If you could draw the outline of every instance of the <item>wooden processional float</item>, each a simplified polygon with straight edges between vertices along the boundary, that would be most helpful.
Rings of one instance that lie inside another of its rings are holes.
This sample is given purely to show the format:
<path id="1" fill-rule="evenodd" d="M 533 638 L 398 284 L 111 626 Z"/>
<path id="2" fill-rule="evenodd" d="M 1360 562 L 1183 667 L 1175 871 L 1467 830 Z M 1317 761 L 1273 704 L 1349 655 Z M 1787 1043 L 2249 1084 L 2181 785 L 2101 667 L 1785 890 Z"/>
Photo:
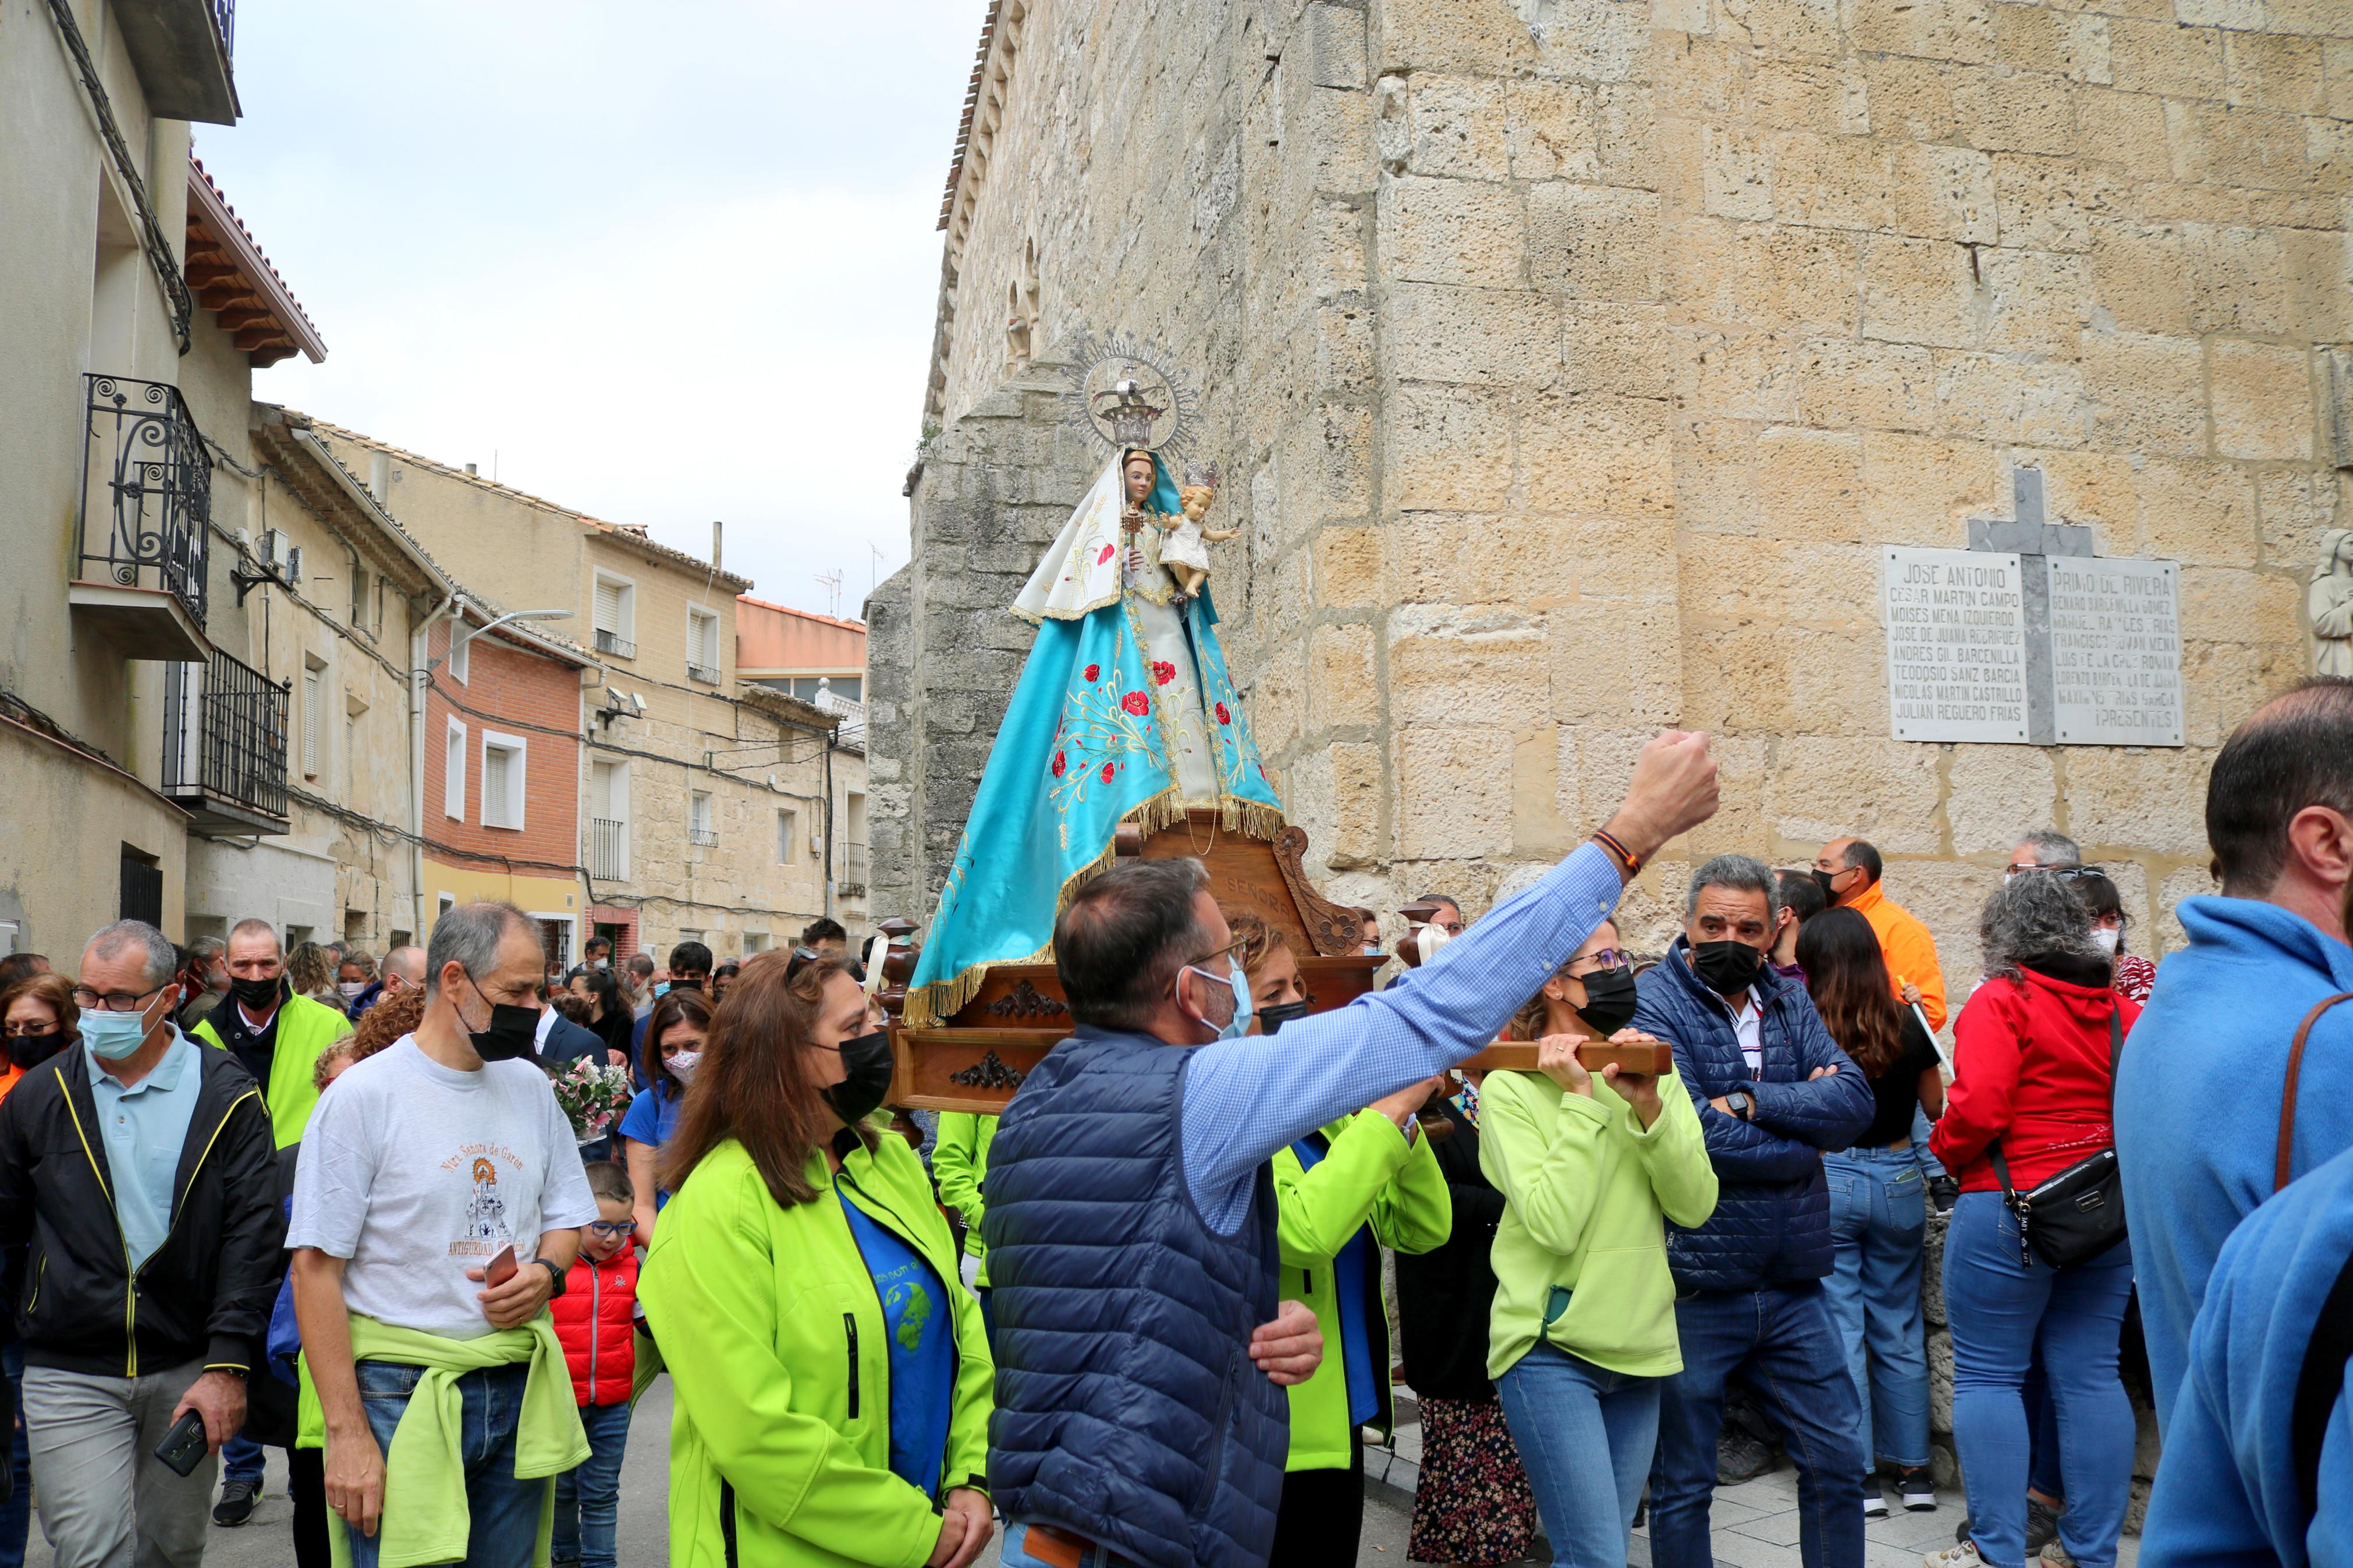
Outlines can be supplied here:
<path id="1" fill-rule="evenodd" d="M 993 965 L 977 993 L 939 1027 L 908 1028 L 899 1022 L 918 953 L 912 922 L 895 918 L 879 926 L 892 939 L 880 999 L 890 1015 L 895 1065 L 888 1104 L 894 1108 L 998 1113 L 1045 1054 L 1071 1032 L 1067 1005 L 1052 963 Z M 1183 820 L 1147 836 L 1132 826 L 1121 827 L 1116 847 L 1120 858 L 1198 856 L 1208 868 L 1211 893 L 1228 916 L 1254 913 L 1292 942 L 1313 1014 L 1341 1006 L 1374 988 L 1374 977 L 1388 959 L 1362 952 L 1360 910 L 1327 900 L 1312 886 L 1302 868 L 1308 836 L 1296 825 L 1286 825 L 1271 842 L 1237 833 L 1220 833 L 1215 809 L 1195 809 Z M 1535 1070 L 1538 1048 L 1531 1043 L 1499 1041 L 1460 1065 L 1466 1070 Z M 1589 1070 L 1615 1059 L 1639 1071 L 1665 1070 L 1651 1055 L 1665 1056 L 1665 1047 L 1596 1045 L 1579 1053 Z M 1398 957 L 1410 967 L 1419 963 L 1413 932 L 1399 942 Z M 1435 911 L 1415 904 L 1401 911 L 1418 922 Z"/>

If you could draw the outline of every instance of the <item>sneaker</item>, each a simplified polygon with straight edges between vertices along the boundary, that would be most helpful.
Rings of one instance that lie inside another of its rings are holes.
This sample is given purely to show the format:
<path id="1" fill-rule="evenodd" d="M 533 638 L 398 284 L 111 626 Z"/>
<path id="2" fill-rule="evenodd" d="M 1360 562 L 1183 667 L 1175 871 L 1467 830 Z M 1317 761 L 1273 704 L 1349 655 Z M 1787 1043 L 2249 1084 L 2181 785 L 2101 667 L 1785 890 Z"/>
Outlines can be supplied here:
<path id="1" fill-rule="evenodd" d="M 1755 1438 L 1736 1429 L 1727 1429 L 1720 1435 L 1718 1446 L 1717 1481 L 1720 1486 L 1739 1485 L 1754 1479 L 1772 1467 L 1771 1451 Z"/>
<path id="2" fill-rule="evenodd" d="M 2058 1512 L 2039 1500 L 2029 1496 L 2025 1533 L 2025 1548 L 2028 1555 L 2031 1557 L 2056 1542 L 2058 1534 Z"/>
<path id="3" fill-rule="evenodd" d="M 1863 1489 L 1863 1513 L 1866 1519 L 1883 1519 L 1888 1516 L 1889 1510 L 1883 1492 L 1876 1478 L 1873 1477 L 1865 1479 Z"/>
<path id="4" fill-rule="evenodd" d="M 1953 1207 L 1959 1193 L 1957 1181 L 1949 1175 L 1932 1177 L 1926 1184 L 1926 1189 L 1936 1212 L 1941 1214 L 1949 1212 Z"/>
<path id="5" fill-rule="evenodd" d="M 1954 1546 L 1926 1554 L 1923 1559 L 1924 1568 L 1982 1568 L 1982 1560 L 1974 1541 L 1963 1541 Z"/>
<path id="6" fill-rule="evenodd" d="M 2076 1568 L 2075 1562 L 2058 1540 L 2054 1539 L 2042 1549 L 2039 1561 L 2054 1568 Z"/>
<path id="7" fill-rule="evenodd" d="M 1912 1511 L 1926 1511 L 1935 1510 L 1936 1503 L 1930 1470 L 1924 1467 L 1899 1470 L 1897 1477 L 1897 1491 L 1905 1508 Z"/>
<path id="8" fill-rule="evenodd" d="M 212 1511 L 213 1522 L 223 1527 L 237 1527 L 246 1524 L 253 1513 L 261 1491 L 260 1482 L 233 1479 L 225 1482 L 221 1496 Z"/>

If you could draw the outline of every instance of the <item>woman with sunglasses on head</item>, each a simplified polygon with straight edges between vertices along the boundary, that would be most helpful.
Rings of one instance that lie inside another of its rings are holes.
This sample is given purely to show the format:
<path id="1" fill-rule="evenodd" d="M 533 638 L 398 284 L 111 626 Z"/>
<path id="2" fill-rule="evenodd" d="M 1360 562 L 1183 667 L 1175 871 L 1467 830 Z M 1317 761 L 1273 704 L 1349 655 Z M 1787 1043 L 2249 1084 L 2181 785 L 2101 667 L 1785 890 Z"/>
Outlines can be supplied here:
<path id="1" fill-rule="evenodd" d="M 1452 1225 L 1448 1185 L 1415 1115 L 1440 1082 L 1435 1079 L 1410 1086 L 1276 1152 L 1272 1162 L 1281 1255 L 1281 1295 L 1311 1306 L 1324 1335 L 1327 1353 L 1312 1376 L 1289 1389 L 1290 1446 L 1271 1563 L 1354 1565 L 1358 1554 L 1364 1500 L 1361 1432 L 1367 1425 L 1388 1434 L 1393 1420 L 1388 1324 L 1382 1300 L 1379 1248 L 1421 1254 L 1447 1242 Z M 1253 914 L 1229 918 L 1235 957 L 1250 989 L 1251 1033 L 1272 1035 L 1309 1007 L 1297 959 L 1283 934 Z"/>
<path id="2" fill-rule="evenodd" d="M 638 1287 L 676 1387 L 670 1489 L 670 1550 L 674 1562 L 835 1564 L 882 1563 L 967 1568 L 994 1533 L 985 1480 L 993 1372 L 977 1303 L 957 1286 L 954 1244 L 915 1152 L 868 1123 L 887 1092 L 892 1062 L 887 1036 L 870 1026 L 867 997 L 840 961 L 828 955 L 796 966 L 764 956 L 747 963 L 714 1023 L 661 1165 L 671 1193 Z"/>
<path id="3" fill-rule="evenodd" d="M 1811 998 L 1830 1036 L 1863 1072 L 1874 1097 L 1874 1118 L 1851 1148 L 1822 1157 L 1831 1196 L 1835 1266 L 1825 1286 L 1861 1400 L 1864 1513 L 1883 1516 L 1887 1506 L 1874 1474 L 1882 1457 L 1897 1466 L 1897 1490 L 1906 1510 L 1927 1510 L 1936 1506 L 1929 1468 L 1929 1384 L 1920 1300 L 1927 1203 L 1924 1173 L 1912 1142 L 1915 1110 L 1934 1121 L 1944 1110 L 1943 1081 L 1936 1049 L 1915 1012 L 1895 1002 L 1879 942 L 1868 921 L 1852 909 L 1832 909 L 1804 922 L 1795 950 Z"/>
<path id="4" fill-rule="evenodd" d="M 1577 1046 L 1590 1040 L 1650 1040 L 1627 1027 L 1637 1004 L 1631 967 L 1614 922 L 1604 921 L 1522 1011 L 1514 1032 L 1538 1040 L 1538 1070 L 1489 1072 L 1480 1103 L 1481 1165 L 1506 1200 L 1491 1256 L 1498 1284 L 1491 1314 L 1488 1366 L 1558 1565 L 1625 1563 L 1633 1515 L 1657 1446 L 1661 1384 L 1682 1366 L 1663 1222 L 1697 1227 L 1714 1214 L 1718 1187 L 1694 1100 L 1674 1074 L 1626 1074 L 1615 1063 L 1591 1073 L 1578 1061 Z"/>

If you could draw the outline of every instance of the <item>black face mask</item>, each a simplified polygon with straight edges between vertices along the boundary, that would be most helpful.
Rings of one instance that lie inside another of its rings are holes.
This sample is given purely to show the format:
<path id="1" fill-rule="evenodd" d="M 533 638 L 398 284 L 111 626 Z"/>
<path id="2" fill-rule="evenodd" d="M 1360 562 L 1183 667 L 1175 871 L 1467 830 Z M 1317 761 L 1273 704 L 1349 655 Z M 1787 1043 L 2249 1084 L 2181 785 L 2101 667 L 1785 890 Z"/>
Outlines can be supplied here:
<path id="1" fill-rule="evenodd" d="M 893 1068 L 893 1058 L 887 1032 L 879 1030 L 847 1040 L 838 1047 L 846 1074 L 844 1080 L 821 1090 L 822 1096 L 846 1125 L 855 1125 L 881 1106 L 889 1090 Z"/>
<path id="2" fill-rule="evenodd" d="M 673 979 L 669 988 L 674 992 L 700 992 L 703 987 L 703 982 L 699 978 Z"/>
<path id="3" fill-rule="evenodd" d="M 1631 966 L 1619 966 L 1579 977 L 1588 997 L 1586 1005 L 1577 1010 L 1579 1016 L 1605 1039 L 1630 1025 L 1637 1006 L 1637 987 Z"/>
<path id="4" fill-rule="evenodd" d="M 489 1027 L 477 1032 L 469 1027 L 469 1039 L 477 1055 L 485 1062 L 526 1058 L 536 1059 L 536 1033 L 541 1013 L 537 1008 L 508 1004 L 491 1004 Z M 469 973 L 468 978 L 476 989 L 478 999 L 488 1001 L 481 994 L 478 984 Z"/>
<path id="5" fill-rule="evenodd" d="M 1837 903 L 1839 897 L 1832 885 L 1836 877 L 1843 872 L 1826 872 L 1817 868 L 1810 871 L 1811 877 L 1822 893 L 1827 903 L 1833 905 Z"/>
<path id="6" fill-rule="evenodd" d="M 1720 995 L 1735 995 L 1746 990 L 1757 980 L 1765 956 L 1759 949 L 1737 940 L 1693 943 L 1691 951 L 1693 967 L 1702 981 Z"/>
<path id="7" fill-rule="evenodd" d="M 46 1036 L 14 1036 L 6 1039 L 7 1055 L 11 1063 L 19 1070 L 28 1070 L 76 1042 L 77 1037 L 72 1033 L 61 1028 Z"/>
<path id="8" fill-rule="evenodd" d="M 228 988 L 230 994 L 250 1011 L 259 1012 L 274 1006 L 280 998 L 285 981 L 282 975 L 267 979 L 231 978 Z"/>
<path id="9" fill-rule="evenodd" d="M 1267 1037 L 1274 1036 L 1283 1024 L 1305 1015 L 1311 1007 L 1311 1002 L 1303 999 L 1297 1002 L 1257 1007 L 1253 1012 L 1261 1026 L 1262 1034 Z"/>

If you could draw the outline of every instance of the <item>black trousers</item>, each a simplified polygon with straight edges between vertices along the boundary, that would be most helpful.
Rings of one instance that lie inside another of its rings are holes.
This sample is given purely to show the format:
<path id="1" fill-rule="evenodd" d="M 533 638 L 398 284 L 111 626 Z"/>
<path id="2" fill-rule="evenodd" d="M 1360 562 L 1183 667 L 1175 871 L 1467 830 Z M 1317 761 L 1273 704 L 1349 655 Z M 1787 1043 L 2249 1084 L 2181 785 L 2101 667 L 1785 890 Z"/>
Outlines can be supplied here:
<path id="1" fill-rule="evenodd" d="M 1360 1429 L 1352 1429 L 1346 1468 L 1289 1471 L 1285 1475 L 1273 1547 L 1268 1562 L 1274 1568 L 1354 1568 L 1358 1557 L 1365 1503 L 1365 1490 Z"/>

